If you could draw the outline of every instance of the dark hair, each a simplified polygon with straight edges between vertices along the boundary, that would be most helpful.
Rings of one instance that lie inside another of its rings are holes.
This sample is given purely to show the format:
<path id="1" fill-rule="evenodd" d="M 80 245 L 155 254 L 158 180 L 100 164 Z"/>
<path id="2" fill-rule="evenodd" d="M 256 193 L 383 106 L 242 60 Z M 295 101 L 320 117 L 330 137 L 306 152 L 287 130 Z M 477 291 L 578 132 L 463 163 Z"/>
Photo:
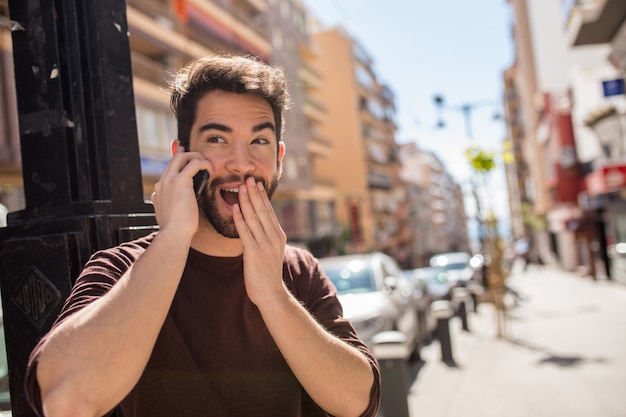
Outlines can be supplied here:
<path id="1" fill-rule="evenodd" d="M 178 138 L 183 146 L 188 147 L 190 138 L 191 128 L 195 120 L 198 101 L 207 93 L 214 90 L 221 90 L 241 94 L 252 94 L 260 96 L 268 101 L 274 114 L 278 142 L 282 140 L 284 127 L 283 120 L 283 112 L 289 107 L 290 101 L 285 76 L 282 70 L 265 63 L 253 56 L 237 56 L 221 54 L 194 59 L 179 71 L 170 83 L 171 91 L 170 106 L 177 120 Z"/>

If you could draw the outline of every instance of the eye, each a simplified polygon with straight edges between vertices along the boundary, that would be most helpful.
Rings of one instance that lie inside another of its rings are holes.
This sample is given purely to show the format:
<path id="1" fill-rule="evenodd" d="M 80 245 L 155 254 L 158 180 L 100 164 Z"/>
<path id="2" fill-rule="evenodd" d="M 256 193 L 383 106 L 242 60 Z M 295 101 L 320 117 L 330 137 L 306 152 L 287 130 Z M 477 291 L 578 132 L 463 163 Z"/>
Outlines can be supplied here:
<path id="1" fill-rule="evenodd" d="M 270 144 L 270 142 L 268 139 L 261 137 L 257 138 L 256 138 L 251 142 L 254 144 L 260 144 L 264 145 L 266 144 Z"/>
<path id="2" fill-rule="evenodd" d="M 209 143 L 224 143 L 226 142 L 224 138 L 220 136 L 214 135 L 215 136 L 211 136 L 207 137 L 206 142 Z"/>

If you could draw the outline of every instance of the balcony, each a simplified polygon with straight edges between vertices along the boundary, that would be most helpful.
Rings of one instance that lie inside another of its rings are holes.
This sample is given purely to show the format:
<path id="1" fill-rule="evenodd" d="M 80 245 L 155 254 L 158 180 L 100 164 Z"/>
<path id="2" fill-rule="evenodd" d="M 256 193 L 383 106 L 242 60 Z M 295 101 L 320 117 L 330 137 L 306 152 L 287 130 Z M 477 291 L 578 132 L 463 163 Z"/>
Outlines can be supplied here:
<path id="1" fill-rule="evenodd" d="M 267 59 L 271 53 L 271 45 L 268 39 L 269 36 L 262 21 L 264 15 L 260 13 L 253 15 L 244 13 L 240 10 L 228 10 L 213 2 L 204 0 L 188 0 L 187 5 L 190 18 L 196 26 L 228 42 L 236 40 L 240 47 L 254 54 Z"/>
<path id="2" fill-rule="evenodd" d="M 127 19 L 131 34 L 130 43 L 134 50 L 137 44 L 143 45 L 141 52 L 146 55 L 152 55 L 160 53 L 164 51 L 183 54 L 190 57 L 210 55 L 215 54 L 212 50 L 197 42 L 191 40 L 178 32 L 176 20 L 164 18 L 158 18 L 161 14 L 151 14 L 146 11 L 152 10 L 152 13 L 156 10 L 146 8 L 138 9 L 133 6 L 138 5 L 143 6 L 144 2 L 136 1 L 127 6 Z"/>
<path id="3" fill-rule="evenodd" d="M 131 60 L 134 77 L 138 77 L 160 86 L 164 84 L 167 72 L 172 73 L 174 69 L 168 69 L 165 65 L 133 50 L 131 53 Z"/>
<path id="4" fill-rule="evenodd" d="M 313 183 L 315 186 L 327 188 L 328 187 L 335 189 L 334 188 L 336 184 L 336 180 L 334 177 L 330 176 L 315 175 L 313 179 Z"/>
<path id="5" fill-rule="evenodd" d="M 240 7 L 248 10 L 249 14 L 253 15 L 255 14 L 259 14 L 267 12 L 268 6 L 266 0 L 240 0 L 234 2 L 240 5 Z"/>
<path id="6" fill-rule="evenodd" d="M 307 148 L 309 152 L 314 155 L 327 158 L 332 156 L 334 152 L 332 142 L 326 138 L 319 135 L 313 135 L 313 134 L 309 136 L 307 143 Z"/>
<path id="7" fill-rule="evenodd" d="M 318 122 L 324 122 L 327 117 L 327 112 L 325 107 L 321 103 L 309 96 L 304 99 L 303 105 L 303 111 L 306 116 Z"/>
<path id="8" fill-rule="evenodd" d="M 305 88 L 318 88 L 322 85 L 321 78 L 318 72 L 309 65 L 304 64 L 299 67 L 298 74 L 300 81 L 301 85 Z"/>
<path id="9" fill-rule="evenodd" d="M 380 172 L 372 171 L 368 173 L 368 187 L 375 189 L 381 189 L 388 190 L 392 188 L 392 182 L 390 178 L 387 174 Z"/>
<path id="10" fill-rule="evenodd" d="M 587 5 L 579 5 L 572 8 L 569 16 L 569 23 L 570 41 L 573 46 L 608 43 L 612 41 L 620 27 L 626 19 L 626 2 L 623 0 L 596 0 Z"/>

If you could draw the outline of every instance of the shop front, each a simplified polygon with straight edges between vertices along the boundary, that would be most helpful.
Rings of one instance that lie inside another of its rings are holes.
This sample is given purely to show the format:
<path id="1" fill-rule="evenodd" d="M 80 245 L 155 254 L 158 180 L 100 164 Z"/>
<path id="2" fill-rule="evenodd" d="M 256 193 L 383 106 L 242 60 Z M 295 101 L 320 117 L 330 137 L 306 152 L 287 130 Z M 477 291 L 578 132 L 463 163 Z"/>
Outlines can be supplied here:
<path id="1" fill-rule="evenodd" d="M 596 258 L 605 264 L 606 275 L 611 279 L 622 282 L 626 284 L 626 162 L 621 162 L 605 163 L 602 167 L 587 175 L 585 179 L 586 191 L 579 194 L 579 206 L 583 213 L 591 236 L 592 248 Z"/>

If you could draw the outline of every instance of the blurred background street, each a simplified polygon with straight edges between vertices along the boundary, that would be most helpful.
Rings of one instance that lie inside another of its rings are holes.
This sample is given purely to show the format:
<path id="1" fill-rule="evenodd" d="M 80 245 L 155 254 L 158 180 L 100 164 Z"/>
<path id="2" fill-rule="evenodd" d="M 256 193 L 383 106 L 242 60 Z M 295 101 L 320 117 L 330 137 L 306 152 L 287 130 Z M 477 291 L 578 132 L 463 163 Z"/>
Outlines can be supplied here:
<path id="1" fill-rule="evenodd" d="M 497 338 L 493 304 L 481 303 L 477 312 L 469 317 L 470 332 L 463 331 L 457 318 L 453 318 L 450 325 L 454 357 L 458 367 L 450 367 L 442 362 L 437 340 L 422 350 L 423 363 L 413 365 L 409 401 L 410 415 L 416 417 L 450 417 L 529 416 L 538 417 L 569 416 L 617 417 L 626 415 L 624 391 L 626 384 L 626 286 L 607 281 L 596 281 L 551 267 L 530 266 L 525 273 L 518 263 L 513 270 L 508 282 L 523 298 L 515 305 L 513 296 L 507 297 L 510 306 L 505 337 Z"/>

